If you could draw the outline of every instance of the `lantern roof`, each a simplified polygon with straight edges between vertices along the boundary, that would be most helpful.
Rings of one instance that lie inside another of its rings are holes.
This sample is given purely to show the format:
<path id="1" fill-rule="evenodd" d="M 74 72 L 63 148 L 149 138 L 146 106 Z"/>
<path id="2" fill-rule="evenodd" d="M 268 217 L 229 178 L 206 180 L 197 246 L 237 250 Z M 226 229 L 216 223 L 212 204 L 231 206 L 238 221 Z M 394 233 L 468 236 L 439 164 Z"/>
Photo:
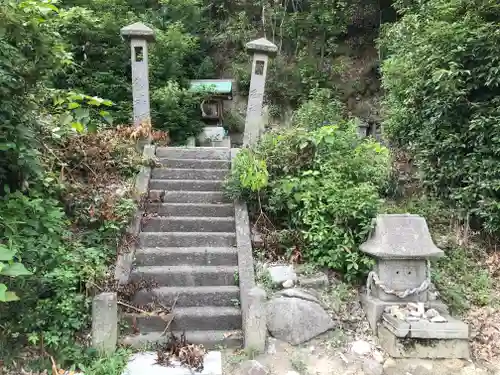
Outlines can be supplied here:
<path id="1" fill-rule="evenodd" d="M 360 250 L 376 258 L 385 259 L 421 259 L 436 258 L 444 255 L 444 252 L 435 245 L 430 234 L 425 218 L 418 215 L 408 214 L 381 214 L 374 219 L 375 225 L 367 241 L 360 246 Z"/>

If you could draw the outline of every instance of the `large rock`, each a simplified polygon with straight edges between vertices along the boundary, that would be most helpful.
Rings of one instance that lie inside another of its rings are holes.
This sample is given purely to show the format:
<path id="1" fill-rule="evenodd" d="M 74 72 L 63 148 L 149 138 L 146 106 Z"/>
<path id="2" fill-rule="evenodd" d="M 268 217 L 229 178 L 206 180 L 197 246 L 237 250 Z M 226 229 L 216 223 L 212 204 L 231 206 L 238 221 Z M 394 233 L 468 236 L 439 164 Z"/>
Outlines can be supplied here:
<path id="1" fill-rule="evenodd" d="M 327 313 L 318 303 L 298 298 L 293 298 L 277 297 L 269 301 L 267 305 L 267 326 L 272 336 L 280 340 L 285 341 L 293 345 L 297 345 L 307 341 L 335 327 L 335 323 Z"/>
<path id="2" fill-rule="evenodd" d="M 299 288 L 295 288 L 291 289 L 287 289 L 277 292 L 276 295 L 277 295 L 290 298 L 297 298 L 313 302 L 320 304 L 320 302 L 318 298 L 307 291 L 303 289 Z"/>

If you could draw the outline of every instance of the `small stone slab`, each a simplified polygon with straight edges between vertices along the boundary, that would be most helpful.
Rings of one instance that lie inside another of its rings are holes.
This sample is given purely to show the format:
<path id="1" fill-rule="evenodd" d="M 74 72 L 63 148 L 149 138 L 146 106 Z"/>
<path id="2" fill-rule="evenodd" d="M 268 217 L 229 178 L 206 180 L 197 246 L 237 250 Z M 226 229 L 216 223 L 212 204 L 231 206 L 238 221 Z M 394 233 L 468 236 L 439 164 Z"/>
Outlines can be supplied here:
<path id="1" fill-rule="evenodd" d="M 303 287 L 317 289 L 322 289 L 328 287 L 329 283 L 329 280 L 327 275 L 323 273 L 318 274 L 309 276 L 300 275 L 299 278 L 299 284 Z"/>
<path id="2" fill-rule="evenodd" d="M 275 266 L 270 266 L 268 269 L 271 280 L 273 284 L 278 285 L 282 285 L 286 281 L 291 279 L 294 283 L 297 279 L 297 276 L 292 266 L 284 265 L 279 265 Z"/>
<path id="3" fill-rule="evenodd" d="M 157 359 L 157 354 L 153 352 L 138 353 L 132 356 L 122 375 L 191 375 L 195 374 L 200 375 L 222 375 L 222 357 L 220 351 L 210 351 L 205 355 L 204 362 L 204 368 L 202 372 L 197 372 L 183 366 L 178 362 L 173 361 L 173 366 L 169 367 L 163 366 L 156 363 Z"/>
<path id="4" fill-rule="evenodd" d="M 302 289 L 298 288 L 294 288 L 290 289 L 287 289 L 277 292 L 276 295 L 281 296 L 292 298 L 298 298 L 316 303 L 321 304 L 318 298 L 317 298 L 306 291 Z"/>
<path id="5" fill-rule="evenodd" d="M 442 315 L 446 318 L 447 322 L 437 323 L 431 322 L 427 320 L 423 320 L 407 322 L 403 321 L 392 316 L 384 312 L 383 317 L 383 325 L 396 336 L 401 338 L 406 337 L 425 339 L 469 339 L 469 328 L 467 324 L 448 315 Z"/>

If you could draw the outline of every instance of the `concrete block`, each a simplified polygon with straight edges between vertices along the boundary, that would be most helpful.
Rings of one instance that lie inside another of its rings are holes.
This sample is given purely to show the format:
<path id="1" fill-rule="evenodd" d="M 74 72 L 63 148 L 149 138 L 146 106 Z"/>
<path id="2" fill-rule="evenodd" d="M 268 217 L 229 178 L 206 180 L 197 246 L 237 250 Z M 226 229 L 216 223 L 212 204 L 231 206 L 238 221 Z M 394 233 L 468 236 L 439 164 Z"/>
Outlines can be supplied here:
<path id="1" fill-rule="evenodd" d="M 264 289 L 257 287 L 253 287 L 248 294 L 248 309 L 246 317 L 246 326 L 244 342 L 245 348 L 254 350 L 260 353 L 264 353 L 266 344 L 267 329 L 266 310 L 267 295 Z"/>
<path id="2" fill-rule="evenodd" d="M 92 307 L 92 347 L 99 351 L 100 353 L 105 354 L 113 353 L 116 349 L 118 334 L 118 320 L 117 297 L 116 293 L 101 293 L 93 298 Z"/>
<path id="3" fill-rule="evenodd" d="M 378 330 L 379 343 L 389 355 L 395 358 L 418 358 L 441 359 L 453 358 L 464 359 L 470 359 L 469 343 L 467 339 L 432 339 L 398 338 L 389 330 L 385 326 L 381 325 Z"/>
<path id="4" fill-rule="evenodd" d="M 204 368 L 202 372 L 193 372 L 188 368 L 183 366 L 178 362 L 174 362 L 172 367 L 168 367 L 162 366 L 156 363 L 157 359 L 157 354 L 153 352 L 138 353 L 133 355 L 126 367 L 122 375 L 190 375 L 194 374 L 205 375 L 222 375 L 222 356 L 220 351 L 212 351 L 207 353 L 204 359 Z"/>

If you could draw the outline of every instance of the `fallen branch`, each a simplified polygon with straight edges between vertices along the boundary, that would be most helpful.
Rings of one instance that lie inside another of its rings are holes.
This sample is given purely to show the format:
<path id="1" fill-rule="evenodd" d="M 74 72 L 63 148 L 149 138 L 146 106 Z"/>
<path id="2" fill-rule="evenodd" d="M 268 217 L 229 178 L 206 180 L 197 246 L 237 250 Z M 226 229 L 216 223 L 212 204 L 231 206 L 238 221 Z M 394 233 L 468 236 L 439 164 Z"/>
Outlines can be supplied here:
<path id="1" fill-rule="evenodd" d="M 165 328 L 160 336 L 161 337 L 165 335 L 171 323 L 175 317 L 174 309 L 178 299 L 179 295 L 179 293 L 178 292 L 173 303 L 170 309 L 170 314 L 171 312 L 172 316 L 165 326 Z M 162 306 L 165 308 L 163 305 Z"/>

